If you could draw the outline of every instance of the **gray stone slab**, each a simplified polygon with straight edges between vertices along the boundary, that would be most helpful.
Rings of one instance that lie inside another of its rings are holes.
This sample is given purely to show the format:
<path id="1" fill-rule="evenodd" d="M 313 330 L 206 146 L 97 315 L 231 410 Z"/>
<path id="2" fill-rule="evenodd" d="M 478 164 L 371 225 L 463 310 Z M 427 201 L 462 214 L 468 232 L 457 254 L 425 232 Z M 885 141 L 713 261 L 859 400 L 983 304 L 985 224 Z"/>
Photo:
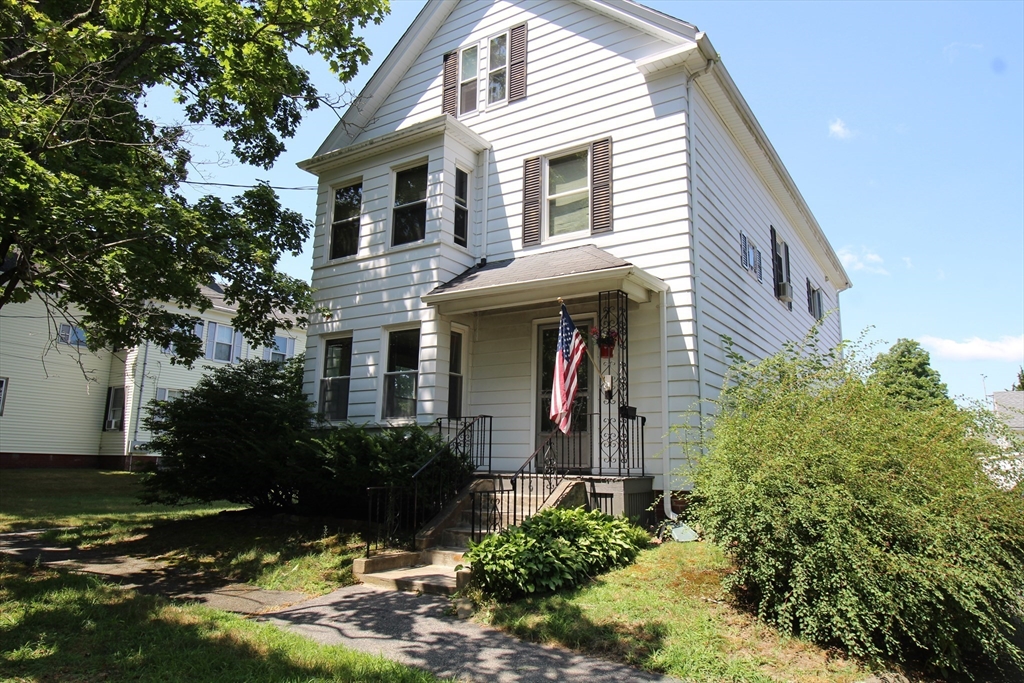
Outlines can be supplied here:
<path id="1" fill-rule="evenodd" d="M 432 596 L 389 591 L 362 585 L 348 587 L 281 611 L 265 614 L 258 618 L 299 633 L 323 644 L 338 644 L 428 670 L 442 676 L 468 681 L 496 681 L 500 683 L 537 683 L 555 681 L 590 683 L 618 683 L 624 681 L 676 681 L 671 678 L 649 674 L 621 664 L 576 654 L 564 649 L 523 642 L 496 630 L 446 615 L 449 600 Z"/>

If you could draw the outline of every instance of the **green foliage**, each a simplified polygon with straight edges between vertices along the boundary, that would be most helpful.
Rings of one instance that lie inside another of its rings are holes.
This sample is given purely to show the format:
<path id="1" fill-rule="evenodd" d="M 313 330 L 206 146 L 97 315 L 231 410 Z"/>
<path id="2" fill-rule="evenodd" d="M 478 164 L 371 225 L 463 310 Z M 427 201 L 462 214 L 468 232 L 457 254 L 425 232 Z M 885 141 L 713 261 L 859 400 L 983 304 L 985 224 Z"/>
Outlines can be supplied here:
<path id="1" fill-rule="evenodd" d="M 907 409 L 926 409 L 950 403 L 946 384 L 942 382 L 939 373 L 930 366 L 930 356 L 915 340 L 900 339 L 886 352 L 878 354 L 872 363 L 869 381 L 883 386 L 893 399 Z"/>
<path id="2" fill-rule="evenodd" d="M 1024 605 L 1024 498 L 999 488 L 985 471 L 1000 455 L 995 441 L 983 438 L 991 416 L 938 400 L 930 409 L 907 410 L 907 395 L 876 379 L 883 364 L 875 363 L 872 377 L 851 352 L 820 354 L 806 347 L 792 345 L 757 364 L 743 363 L 732 366 L 729 388 L 722 394 L 707 451 L 695 474 L 695 510 L 704 529 L 734 559 L 737 571 L 726 579 L 726 585 L 755 608 L 759 616 L 790 632 L 824 644 L 840 643 L 855 655 L 869 657 L 921 657 L 933 666 L 964 671 L 974 656 L 996 665 L 1010 661 L 1024 664 L 1024 656 L 1013 643 Z"/>
<path id="3" fill-rule="evenodd" d="M 548 508 L 527 519 L 518 527 L 511 527 L 472 546 L 465 556 L 473 567 L 473 581 L 484 593 L 500 600 L 510 600 L 529 594 L 555 591 L 580 585 L 591 577 L 614 568 L 629 565 L 649 542 L 646 532 L 623 519 L 610 517 L 596 510 Z"/>
<path id="4" fill-rule="evenodd" d="M 184 502 L 226 500 L 260 509 L 289 509 L 295 504 L 301 482 L 315 472 L 317 453 L 310 426 L 312 415 L 302 390 L 302 360 L 301 355 L 284 363 L 253 360 L 218 368 L 201 378 L 195 387 L 176 400 L 156 402 L 144 425 L 155 434 L 150 446 L 162 456 L 160 468 L 145 483 L 144 502 L 178 504 Z"/>
<path id="5" fill-rule="evenodd" d="M 1017 376 L 1016 381 L 1007 391 L 1024 391 L 1024 366 L 1021 366 Z"/>
<path id="6" fill-rule="evenodd" d="M 275 271 L 281 253 L 298 253 L 311 225 L 299 213 L 282 208 L 275 193 L 262 183 L 228 203 L 210 195 L 191 203 L 178 192 L 192 161 L 185 127 L 160 125 L 145 115 L 145 95 L 157 85 L 172 88 L 190 123 L 221 127 L 238 160 L 268 169 L 284 149 L 283 139 L 293 136 L 305 112 L 326 101 L 292 57 L 300 52 L 323 56 L 342 82 L 348 82 L 371 55 L 356 29 L 383 19 L 388 0 L 207 0 L 201 3 L 178 0 L 74 0 L 46 3 L 0 0 L 0 257 L 0 307 L 38 297 L 59 317 L 72 317 L 80 309 L 90 348 L 127 348 L 147 338 L 163 346 L 174 343 L 181 361 L 190 362 L 201 354 L 188 314 L 167 313 L 161 302 L 200 313 L 212 304 L 199 288 L 213 281 L 227 282 L 225 297 L 239 308 L 233 325 L 255 343 L 269 343 L 277 326 L 291 327 L 290 318 L 272 319 L 283 311 L 311 312 L 313 305 L 309 284 Z"/>

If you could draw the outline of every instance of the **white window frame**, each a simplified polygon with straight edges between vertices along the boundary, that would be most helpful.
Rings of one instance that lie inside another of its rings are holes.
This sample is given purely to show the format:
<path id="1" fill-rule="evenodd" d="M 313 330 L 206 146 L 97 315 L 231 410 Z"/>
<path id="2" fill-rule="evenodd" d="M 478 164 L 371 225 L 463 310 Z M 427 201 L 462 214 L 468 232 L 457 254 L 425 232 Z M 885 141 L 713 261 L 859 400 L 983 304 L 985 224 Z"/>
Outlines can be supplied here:
<path id="1" fill-rule="evenodd" d="M 351 335 L 327 338 L 323 340 L 319 372 L 318 403 L 318 410 L 326 416 L 330 422 L 343 422 L 349 420 L 349 412 L 351 400 L 352 359 L 354 355 L 354 343 Z M 346 396 L 344 407 L 344 417 L 333 418 L 328 416 L 324 408 L 324 393 L 328 380 L 343 379 L 347 381 Z M 349 371 L 347 375 L 335 375 L 328 377 L 326 365 L 329 347 L 347 340 L 349 344 Z"/>
<path id="2" fill-rule="evenodd" d="M 357 257 L 359 252 L 360 233 L 363 211 L 363 180 L 359 178 L 331 185 L 330 196 L 331 217 L 327 227 L 325 261 L 334 262 Z M 338 192 L 356 186 L 360 186 L 360 205 L 357 214 L 352 217 L 339 220 L 335 220 L 336 198 Z M 341 222 L 354 223 L 356 232 L 356 250 L 351 254 L 340 255 L 336 257 L 332 256 L 335 244 L 335 226 Z"/>
<path id="3" fill-rule="evenodd" d="M 205 325 L 204 320 L 199 320 L 193 324 L 193 332 L 201 341 L 204 339 Z M 172 343 L 161 349 L 162 353 L 172 356 L 176 355 L 175 345 Z M 205 349 L 203 349 L 204 353 Z"/>
<path id="4" fill-rule="evenodd" d="M 9 387 L 9 377 L 0 377 L 0 416 L 3 416 L 5 402 Z"/>
<path id="5" fill-rule="evenodd" d="M 453 374 L 450 363 L 451 355 L 451 335 L 456 334 L 461 335 L 462 345 L 460 357 L 461 372 L 457 373 L 461 380 L 462 385 L 460 394 L 461 402 L 458 408 L 458 417 L 465 417 L 467 402 L 466 388 L 468 385 L 468 359 L 469 331 L 467 327 L 461 325 L 453 324 L 450 326 L 449 347 L 449 392 L 448 396 L 449 404 L 447 414 L 450 418 L 452 414 L 450 403 L 451 395 L 451 378 Z"/>
<path id="6" fill-rule="evenodd" d="M 481 61 L 480 57 L 482 52 L 479 43 L 463 47 L 458 52 L 458 79 L 457 102 L 458 119 L 477 113 L 480 109 L 480 79 Z M 463 69 L 464 61 L 464 54 L 472 50 L 476 53 L 476 71 L 471 74 L 466 74 Z M 463 86 L 472 83 L 474 95 L 473 100 L 473 108 L 469 110 L 463 110 Z"/>
<path id="7" fill-rule="evenodd" d="M 430 218 L 429 214 L 431 193 L 430 164 L 429 158 L 420 158 L 420 159 L 393 167 L 391 171 L 390 202 L 390 208 L 388 217 L 389 229 L 388 243 L 391 250 L 401 249 L 422 244 L 426 241 L 427 233 L 427 224 Z M 396 230 L 395 211 L 400 208 L 414 206 L 421 203 L 424 205 L 424 212 L 423 235 L 419 239 L 395 244 Z M 397 179 L 399 173 L 416 169 L 422 166 L 426 169 L 425 195 L 423 199 L 399 205 L 397 203 L 398 184 Z"/>
<path id="8" fill-rule="evenodd" d="M 485 87 L 486 95 L 485 100 L 486 104 L 486 108 L 493 108 L 508 104 L 509 82 L 509 72 L 511 52 L 511 29 L 506 30 L 493 35 L 487 38 L 484 43 L 486 46 L 486 61 L 485 66 L 486 76 Z M 505 59 L 504 64 L 496 68 L 492 68 L 491 63 L 491 45 L 494 40 L 504 36 L 505 40 Z M 492 74 L 504 69 L 505 75 L 504 98 L 491 101 L 491 78 Z"/>
<path id="9" fill-rule="evenodd" d="M 415 423 L 419 414 L 419 379 L 421 374 L 423 342 L 423 333 L 420 324 L 388 328 L 383 328 L 382 340 L 380 372 L 381 381 L 378 393 L 378 414 L 383 422 L 394 424 L 408 424 Z M 388 377 L 409 372 L 414 373 L 415 378 L 413 414 L 409 416 L 390 416 L 386 414 L 388 394 Z M 399 371 L 389 372 L 387 369 L 390 363 L 390 342 L 393 334 L 414 331 L 418 332 L 417 366 L 414 371 Z"/>
<path id="10" fill-rule="evenodd" d="M 460 166 L 456 165 L 453 187 L 453 199 L 454 211 L 452 229 L 452 238 L 455 245 L 464 249 L 469 249 L 469 244 L 471 231 L 472 205 L 472 183 L 474 176 L 473 172 L 467 170 Z M 466 196 L 464 205 L 460 205 L 458 195 L 458 178 L 460 172 L 466 174 Z M 465 211 L 465 231 L 464 242 L 460 243 L 456 228 L 458 221 L 458 215 L 460 210 Z"/>
<path id="11" fill-rule="evenodd" d="M 125 423 L 127 415 L 127 395 L 125 386 L 112 386 L 108 388 L 107 399 L 105 403 L 103 426 L 103 431 L 125 431 Z M 117 414 L 113 411 L 117 406 L 116 402 L 113 400 L 118 390 L 121 392 L 120 413 L 120 418 L 111 416 Z"/>
<path id="12" fill-rule="evenodd" d="M 263 361 L 284 362 L 294 356 L 295 338 L 284 334 L 275 334 L 274 338 L 274 342 L 272 346 L 264 347 L 263 356 Z"/>
<path id="13" fill-rule="evenodd" d="M 593 155 L 589 144 L 542 155 L 541 160 L 541 191 L 542 195 L 541 210 L 541 243 L 554 243 L 571 240 L 578 239 L 582 236 L 591 236 L 591 231 L 593 204 L 591 193 L 593 182 Z M 573 190 L 568 192 L 549 194 L 550 178 L 550 161 L 581 153 L 586 153 L 587 169 L 586 181 L 583 190 Z M 550 204 L 552 199 L 557 199 L 585 192 L 587 199 L 587 216 L 581 229 L 558 235 L 550 235 L 551 227 Z"/>
<path id="14" fill-rule="evenodd" d="M 61 323 L 58 329 L 58 341 L 61 343 L 79 347 L 87 345 L 86 336 L 84 331 L 81 327 L 67 323 Z"/>
<path id="15" fill-rule="evenodd" d="M 219 325 L 214 329 L 213 350 L 213 356 L 212 360 L 216 361 L 229 363 L 233 361 L 234 339 L 234 328 L 224 325 Z M 227 358 L 222 358 L 218 357 L 218 351 L 227 346 Z M 222 341 L 221 338 L 225 332 L 229 342 Z"/>

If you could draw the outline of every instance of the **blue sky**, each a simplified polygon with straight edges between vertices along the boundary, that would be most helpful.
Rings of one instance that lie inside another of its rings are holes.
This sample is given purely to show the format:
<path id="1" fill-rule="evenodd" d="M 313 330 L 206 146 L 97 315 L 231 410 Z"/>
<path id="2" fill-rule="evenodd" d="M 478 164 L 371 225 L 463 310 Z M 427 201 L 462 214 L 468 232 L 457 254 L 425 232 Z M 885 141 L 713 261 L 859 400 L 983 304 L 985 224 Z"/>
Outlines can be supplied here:
<path id="1" fill-rule="evenodd" d="M 839 298 L 844 336 L 853 339 L 869 326 L 868 338 L 886 346 L 903 337 L 917 339 L 931 353 L 932 362 L 953 394 L 981 400 L 984 392 L 1008 389 L 1024 359 L 1024 2 L 685 2 L 651 0 L 644 4 L 699 26 L 707 33 L 846 267 L 854 286 Z M 264 178 L 276 186 L 312 188 L 316 179 L 294 167 L 296 162 L 311 156 L 338 118 L 325 108 L 310 115 L 272 171 L 212 164 L 199 166 L 193 179 L 243 184 Z M 364 31 L 375 57 L 348 88 L 356 93 L 406 29 L 423 3 L 418 0 L 393 0 L 391 16 Z M 196 159 L 214 160 L 226 147 L 215 129 L 195 130 Z M 281 190 L 283 202 L 313 219 L 315 190 Z M 322 92 L 341 91 L 323 64 L 305 60 Z M 309 247 L 303 256 L 281 262 L 287 273 L 309 279 Z M 167 123 L 176 117 L 158 92 L 151 97 L 151 114 Z M 197 190 L 230 196 L 240 189 L 196 186 Z"/>

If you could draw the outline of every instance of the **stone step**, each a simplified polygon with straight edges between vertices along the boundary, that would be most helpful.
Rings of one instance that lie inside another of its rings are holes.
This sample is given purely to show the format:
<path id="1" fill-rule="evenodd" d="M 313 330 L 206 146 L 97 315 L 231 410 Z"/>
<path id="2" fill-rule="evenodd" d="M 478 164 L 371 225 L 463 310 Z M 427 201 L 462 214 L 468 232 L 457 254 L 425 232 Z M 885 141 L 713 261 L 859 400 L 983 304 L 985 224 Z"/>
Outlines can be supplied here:
<path id="1" fill-rule="evenodd" d="M 363 575 L 359 578 L 366 584 L 392 590 L 411 591 L 437 595 L 453 595 L 458 589 L 458 582 L 452 566 L 429 564 L 390 570 Z"/>

